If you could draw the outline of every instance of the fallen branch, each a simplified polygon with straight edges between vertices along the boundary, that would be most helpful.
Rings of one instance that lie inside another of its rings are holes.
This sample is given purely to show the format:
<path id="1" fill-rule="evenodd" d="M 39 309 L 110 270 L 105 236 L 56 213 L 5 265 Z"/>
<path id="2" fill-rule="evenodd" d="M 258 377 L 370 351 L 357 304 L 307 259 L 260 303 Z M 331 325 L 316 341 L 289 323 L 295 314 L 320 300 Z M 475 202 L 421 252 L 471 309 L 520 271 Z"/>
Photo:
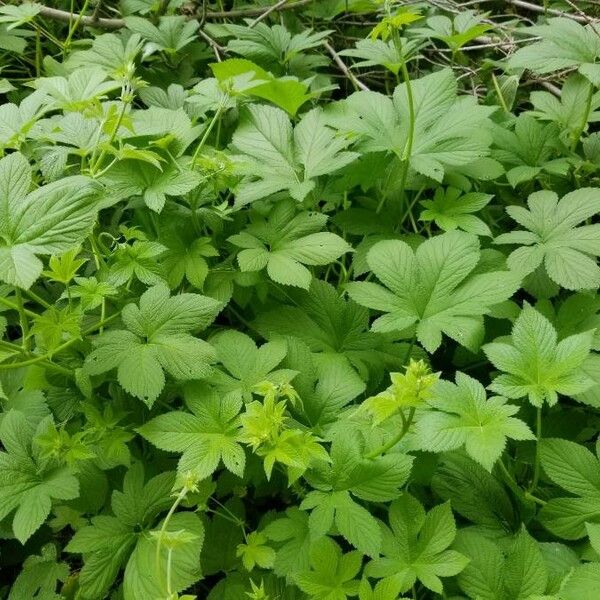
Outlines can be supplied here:
<path id="1" fill-rule="evenodd" d="M 329 43 L 325 41 L 323 45 L 332 57 L 334 61 L 339 68 L 355 87 L 360 89 L 364 91 L 369 91 L 369 88 L 363 83 L 352 73 L 350 71 L 335 50 Z"/>
<path id="2" fill-rule="evenodd" d="M 243 17 L 258 17 L 257 23 L 273 12 L 291 10 L 305 6 L 314 1 L 312 0 L 296 0 L 289 2 L 278 2 L 270 7 L 239 9 L 227 11 L 221 11 L 207 12 L 204 16 L 204 20 L 212 20 Z M 110 18 L 98 17 L 97 15 L 89 16 L 83 15 L 80 20 L 80 25 L 94 27 L 111 30 L 115 30 L 125 27 L 125 20 L 120 18 Z M 43 6 L 40 11 L 40 15 L 47 18 L 67 23 L 71 22 L 75 15 L 67 11 Z"/>
<path id="3" fill-rule="evenodd" d="M 112 18 L 106 18 L 94 16 L 87 16 L 83 15 L 80 20 L 80 24 L 84 26 L 91 26 L 99 28 L 113 30 L 122 28 L 126 25 L 124 19 Z M 77 14 L 61 10 L 43 6 L 40 10 L 39 15 L 51 19 L 67 23 L 71 23 L 72 19 L 77 17 Z"/>
<path id="4" fill-rule="evenodd" d="M 592 19 L 586 16 L 583 16 L 579 14 L 572 14 L 560 10 L 548 8 L 547 9 L 542 6 L 536 5 L 523 0 L 505 0 L 508 4 L 541 14 L 545 14 L 567 18 L 578 22 L 584 24 L 595 22 L 596 23 L 600 23 L 599 19 Z"/>

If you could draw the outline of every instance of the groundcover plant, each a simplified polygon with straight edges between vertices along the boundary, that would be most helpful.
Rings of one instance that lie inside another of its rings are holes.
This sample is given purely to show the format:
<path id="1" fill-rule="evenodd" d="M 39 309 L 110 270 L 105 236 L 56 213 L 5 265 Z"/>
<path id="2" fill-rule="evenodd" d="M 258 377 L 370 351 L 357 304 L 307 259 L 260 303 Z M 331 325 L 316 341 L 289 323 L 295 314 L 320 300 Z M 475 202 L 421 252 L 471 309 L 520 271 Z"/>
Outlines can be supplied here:
<path id="1" fill-rule="evenodd" d="M 49 3 L 0 2 L 0 409 L 0 598 L 7 600 L 436 600 L 598 600 L 600 593 L 600 153 L 600 4 L 595 1 L 552 1 L 212 0 L 59 0 Z"/>

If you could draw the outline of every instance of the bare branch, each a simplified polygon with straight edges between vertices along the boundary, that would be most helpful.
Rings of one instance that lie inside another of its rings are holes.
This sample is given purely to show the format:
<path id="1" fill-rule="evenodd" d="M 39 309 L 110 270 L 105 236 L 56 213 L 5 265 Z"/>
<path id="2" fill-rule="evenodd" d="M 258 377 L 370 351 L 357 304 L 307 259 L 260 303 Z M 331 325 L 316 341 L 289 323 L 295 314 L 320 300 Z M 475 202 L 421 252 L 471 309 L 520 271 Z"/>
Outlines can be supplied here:
<path id="1" fill-rule="evenodd" d="M 536 5 L 523 0 L 505 0 L 508 4 L 528 10 L 532 12 L 540 13 L 567 18 L 585 24 L 595 22 L 600 22 L 598 19 L 592 19 L 586 16 L 582 16 L 581 14 L 573 14 L 558 10 L 549 8 L 547 9 L 540 5 Z"/>
<path id="2" fill-rule="evenodd" d="M 347 67 L 333 47 L 329 43 L 325 41 L 323 45 L 332 57 L 334 61 L 339 68 L 355 87 L 360 89 L 364 91 L 369 91 L 369 88 L 356 77 Z"/>
<path id="3" fill-rule="evenodd" d="M 204 16 L 205 20 L 212 20 L 241 17 L 258 17 L 256 21 L 258 22 L 273 12 L 291 10 L 305 6 L 314 0 L 301 0 L 289 1 L 285 0 L 278 2 L 270 7 L 239 9 L 228 11 L 221 11 L 207 12 Z M 80 20 L 80 25 L 94 27 L 111 30 L 115 30 L 125 27 L 125 20 L 120 18 L 110 18 L 98 17 L 96 13 L 95 15 L 89 16 L 83 15 Z M 40 15 L 47 18 L 67 23 L 71 22 L 74 16 L 70 12 L 49 7 L 43 6 L 40 11 Z"/>

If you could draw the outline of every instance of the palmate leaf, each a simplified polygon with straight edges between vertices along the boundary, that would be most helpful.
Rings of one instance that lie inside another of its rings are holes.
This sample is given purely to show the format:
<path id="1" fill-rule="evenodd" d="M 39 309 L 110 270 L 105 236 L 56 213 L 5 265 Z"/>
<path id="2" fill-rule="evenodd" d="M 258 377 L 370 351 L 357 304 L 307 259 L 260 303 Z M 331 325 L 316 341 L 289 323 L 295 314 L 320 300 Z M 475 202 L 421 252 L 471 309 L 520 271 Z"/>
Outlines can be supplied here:
<path id="1" fill-rule="evenodd" d="M 594 381 L 589 378 L 582 367 L 589 356 L 594 330 L 572 335 L 558 342 L 556 331 L 550 322 L 530 305 L 526 304 L 513 326 L 511 342 L 496 342 L 484 345 L 483 349 L 490 362 L 503 373 L 495 378 L 489 388 L 495 392 L 509 398 L 519 398 L 527 396 L 532 405 L 540 407 L 544 401 L 551 405 L 556 404 L 559 394 L 572 397 L 585 391 L 594 385 Z"/>
<path id="2" fill-rule="evenodd" d="M 121 160 L 101 179 L 115 200 L 138 195 L 142 196 L 146 205 L 155 212 L 160 213 L 164 207 L 167 196 L 180 196 L 196 188 L 201 180 L 200 175 L 194 171 L 183 169 L 175 164 L 166 165 L 161 169 L 145 162 L 132 160 Z"/>
<path id="3" fill-rule="evenodd" d="M 0 521 L 13 513 L 12 522 L 12 530 L 16 538 L 23 544 L 40 528 L 50 513 L 53 499 L 70 500 L 79 496 L 79 481 L 71 471 L 62 464 L 44 461 L 38 458 L 32 448 L 32 444 L 36 431 L 31 426 L 23 413 L 13 409 L 6 413 L 0 425 L 0 438 L 4 451 L 0 451 Z M 41 432 L 53 417 L 45 417 L 36 428 Z"/>
<path id="4" fill-rule="evenodd" d="M 310 555 L 311 541 L 308 515 L 295 507 L 286 510 L 285 514 L 268 524 L 263 531 L 266 536 L 271 542 L 276 544 L 276 554 L 273 566 L 274 572 L 281 577 L 285 577 L 289 580 L 293 580 L 294 575 L 300 571 L 307 571 L 310 567 Z"/>
<path id="5" fill-rule="evenodd" d="M 507 439 L 526 440 L 536 439 L 525 422 L 512 416 L 518 412 L 519 407 L 506 404 L 506 398 L 494 397 L 487 399 L 484 387 L 478 381 L 460 372 L 456 372 L 456 384 L 440 379 L 435 385 L 427 402 L 434 410 L 425 411 L 417 420 L 415 434 L 418 446 L 425 451 L 443 452 L 457 449 L 464 446 L 467 453 L 489 471 L 501 455 L 505 447 Z"/>
<path id="6" fill-rule="evenodd" d="M 306 344 L 312 352 L 327 355 L 324 359 L 343 357 L 366 379 L 370 373 L 381 375 L 385 369 L 399 369 L 408 349 L 408 345 L 394 343 L 391 335 L 380 334 L 369 330 L 368 309 L 340 295 L 332 285 L 314 278 L 308 291 L 292 291 L 288 295 L 293 305 L 278 305 L 275 309 L 259 314 L 252 326 L 268 340 L 278 336 L 293 336 Z"/>
<path id="7" fill-rule="evenodd" d="M 240 425 L 238 415 L 242 406 L 240 399 L 231 398 L 223 401 L 216 395 L 195 394 L 192 389 L 186 396 L 188 406 L 192 413 L 181 411 L 169 412 L 159 415 L 138 429 L 140 434 L 158 448 L 171 452 L 183 453 L 177 469 L 181 473 L 192 471 L 201 479 L 210 476 L 218 467 L 221 461 L 230 472 L 243 477 L 246 456 L 242 447 L 237 441 Z"/>
<path id="8" fill-rule="evenodd" d="M 373 557 L 378 555 L 381 545 L 381 539 L 377 522 L 367 509 L 358 503 L 355 499 L 377 502 L 383 502 L 393 500 L 401 495 L 400 488 L 407 480 L 412 466 L 413 458 L 402 453 L 393 453 L 373 459 L 364 459 L 351 434 L 344 437 L 342 433 L 333 443 L 330 451 L 331 463 L 318 465 L 305 476 L 315 489 L 307 494 L 300 508 L 311 510 L 309 525 L 311 535 L 315 540 L 327 534 L 334 524 L 341 535 L 352 545 L 366 555 Z"/>
<path id="9" fill-rule="evenodd" d="M 392 503 L 389 510 L 389 527 L 383 525 L 382 557 L 373 559 L 366 567 L 367 576 L 382 579 L 388 579 L 398 584 L 402 591 L 408 591 L 418 579 L 425 587 L 439 594 L 443 593 L 443 585 L 441 577 L 451 577 L 461 572 L 470 560 L 458 551 L 448 549 L 456 535 L 456 526 L 449 503 L 438 505 L 427 513 L 421 504 L 413 497 L 406 493 Z"/>
<path id="10" fill-rule="evenodd" d="M 146 52 L 151 53 L 157 50 L 162 50 L 170 54 L 173 54 L 180 51 L 186 46 L 195 40 L 195 33 L 199 26 L 198 22 L 194 20 L 189 20 L 182 16 L 173 16 L 161 17 L 158 26 L 154 25 L 148 20 L 139 17 L 131 16 L 125 19 L 127 28 L 145 38 L 148 42 Z"/>
<path id="11" fill-rule="evenodd" d="M 469 562 L 457 578 L 460 587 L 470 599 L 479 600 L 508 600 L 532 598 L 548 598 L 544 595 L 548 581 L 548 570 L 540 546 L 524 529 L 512 540 L 507 549 L 502 548 L 480 532 L 474 529 L 465 529 L 458 533 L 455 548 L 468 557 Z M 563 598 L 562 595 L 555 598 Z"/>
<path id="12" fill-rule="evenodd" d="M 502 234 L 495 238 L 495 244 L 519 244 L 521 247 L 511 253 L 507 261 L 511 269 L 524 275 L 533 272 L 542 262 L 549 277 L 559 285 L 569 290 L 590 289 L 600 287 L 600 268 L 596 263 L 596 256 L 600 255 L 600 224 L 585 225 L 577 226 L 600 212 L 600 190 L 595 188 L 583 188 L 566 194 L 561 200 L 553 191 L 539 191 L 530 195 L 527 202 L 529 209 L 519 206 L 509 206 L 506 210 L 510 217 L 526 229 Z"/>
<path id="13" fill-rule="evenodd" d="M 597 122 L 600 118 L 600 92 L 593 93 L 588 112 L 587 105 L 587 99 L 591 91 L 592 84 L 584 77 L 578 73 L 574 73 L 567 78 L 561 88 L 561 94 L 559 99 L 548 91 L 536 91 L 531 93 L 530 100 L 534 109 L 528 114 L 542 121 L 550 121 L 559 125 L 561 132 L 568 132 L 572 142 L 579 135 L 578 131 L 583 122 Z M 589 141 L 589 137 L 583 140 L 584 153 Z"/>
<path id="14" fill-rule="evenodd" d="M 8 600 L 19 600 L 23 598 L 33 598 L 37 600 L 57 600 L 61 597 L 56 594 L 57 583 L 64 583 L 68 578 L 70 571 L 68 564 L 64 562 L 57 562 L 57 549 L 52 543 L 42 546 L 40 555 L 31 555 L 24 561 L 22 570 L 12 585 Z"/>
<path id="15" fill-rule="evenodd" d="M 164 566 L 165 573 L 168 559 L 171 563 L 170 582 L 171 587 L 174 591 L 181 592 L 200 579 L 201 573 L 199 558 L 204 539 L 204 527 L 202 522 L 196 514 L 188 511 L 174 514 L 169 521 L 165 528 L 164 537 L 169 535 L 183 537 L 186 543 L 176 545 L 171 551 L 164 542 L 160 549 L 159 563 Z M 123 594 L 124 600 L 137 600 L 141 598 L 157 598 L 165 591 L 164 576 L 156 567 L 157 563 L 156 552 L 157 541 L 156 537 L 140 536 L 125 569 L 123 583 Z M 158 523 L 156 529 L 161 530 L 162 523 Z"/>
<path id="16" fill-rule="evenodd" d="M 370 282 L 354 282 L 347 285 L 347 290 L 351 298 L 359 304 L 386 313 L 373 322 L 372 329 L 379 332 L 401 331 L 416 326 L 417 339 L 429 353 L 433 352 L 441 345 L 443 333 L 475 352 L 481 342 L 483 330 L 483 315 L 490 311 L 490 307 L 507 299 L 519 288 L 519 277 L 507 270 L 472 274 L 481 258 L 477 236 L 454 230 L 425 241 L 414 251 L 404 242 L 398 240 L 382 241 L 374 245 L 367 255 L 367 261 L 372 272 L 386 287 Z"/>
<path id="17" fill-rule="evenodd" d="M 310 553 L 311 569 L 299 573 L 295 579 L 298 586 L 313 600 L 345 600 L 349 597 L 355 597 L 358 591 L 359 582 L 355 579 L 362 565 L 362 555 L 356 550 L 343 555 L 339 545 L 329 538 L 325 537 L 315 542 Z"/>
<path id="18" fill-rule="evenodd" d="M 543 469 L 552 482 L 573 496 L 567 497 L 552 497 L 540 512 L 539 520 L 550 532 L 562 538 L 572 540 L 579 539 L 587 535 L 586 523 L 600 523 L 600 462 L 588 449 L 571 441 L 555 438 L 543 439 L 540 448 L 540 458 Z"/>
<path id="19" fill-rule="evenodd" d="M 46 95 L 45 104 L 52 109 L 61 109 L 65 111 L 79 112 L 105 98 L 108 93 L 120 88 L 121 84 L 114 80 L 107 80 L 106 72 L 94 66 L 89 68 L 77 69 L 67 77 L 62 76 L 44 77 L 36 79 L 34 83 L 35 87 Z"/>
<path id="20" fill-rule="evenodd" d="M 575 67 L 596 86 L 600 83 L 600 66 L 595 64 L 600 54 L 600 40 L 593 24 L 582 25 L 571 19 L 561 17 L 549 19 L 547 24 L 529 27 L 523 31 L 531 35 L 541 38 L 540 41 L 524 45 L 509 58 L 509 68 L 528 69 L 540 74 L 544 74 Z"/>
<path id="21" fill-rule="evenodd" d="M 270 278 L 277 283 L 308 289 L 313 276 L 307 266 L 325 265 L 334 261 L 343 254 L 352 250 L 351 246 L 341 237 L 330 232 L 321 231 L 327 221 L 327 216 L 316 212 L 303 212 L 296 214 L 296 204 L 292 201 L 282 201 L 275 205 L 267 219 L 256 222 L 247 227 L 245 231 L 230 237 L 229 241 L 242 249 L 237 256 L 238 265 L 243 272 L 259 271 L 265 268 Z"/>
<path id="22" fill-rule="evenodd" d="M 30 165 L 21 153 L 13 153 L 0 160 L 0 276 L 1 280 L 27 290 L 41 274 L 43 266 L 37 255 L 60 254 L 78 245 L 90 230 L 103 203 L 100 193 L 102 187 L 84 176 L 67 177 L 29 192 L 32 184 Z"/>
<path id="23" fill-rule="evenodd" d="M 410 156 L 406 156 L 410 118 L 407 97 L 406 87 L 403 83 L 395 89 L 392 100 L 380 93 L 363 91 L 354 93 L 350 97 L 326 110 L 327 120 L 341 132 L 354 137 L 357 142 L 357 148 L 363 152 L 387 151 L 409 161 L 409 165 L 418 173 L 440 182 L 447 170 L 475 167 L 480 159 L 488 155 L 491 140 L 489 115 L 496 109 L 477 105 L 472 97 L 457 97 L 457 80 L 450 69 L 446 69 L 412 81 L 415 111 L 415 130 Z"/>
<path id="24" fill-rule="evenodd" d="M 146 481 L 142 463 L 135 463 L 124 476 L 122 491 L 115 489 L 112 494 L 111 504 L 112 514 L 95 515 L 90 524 L 78 530 L 65 548 L 66 552 L 83 554 L 83 564 L 78 580 L 80 593 L 88 600 L 104 600 L 119 573 L 126 565 L 133 551 L 138 555 L 134 562 L 140 559 L 139 553 L 147 556 L 147 544 L 151 541 L 145 538 L 159 513 L 168 509 L 172 502 L 171 491 L 175 482 L 175 475 L 172 471 L 162 473 Z M 133 564 L 126 579 L 134 579 L 124 585 L 128 587 L 138 579 L 137 569 Z M 155 571 L 155 562 L 153 561 L 152 575 L 145 577 L 149 586 L 156 582 Z M 180 529 L 190 525 L 185 514 L 183 523 L 179 520 L 182 515 L 178 515 L 173 524 L 181 523 Z M 154 587 L 152 594 L 158 595 L 161 590 Z M 140 543 L 142 547 L 138 553 L 137 547 Z M 160 563 L 166 565 L 166 557 Z M 133 600 L 132 596 L 128 594 L 128 600 Z M 189 579 L 184 586 L 189 585 Z"/>
<path id="25" fill-rule="evenodd" d="M 304 115 L 296 127 L 292 128 L 289 118 L 284 111 L 270 106 L 249 105 L 232 139 L 233 150 L 237 155 L 239 173 L 245 177 L 236 189 L 236 205 L 242 206 L 280 191 L 287 191 L 296 201 L 302 201 L 314 187 L 316 178 L 339 170 L 357 158 L 358 154 L 346 151 L 349 141 L 335 134 L 334 130 L 326 126 L 322 113 L 318 108 Z"/>
<path id="26" fill-rule="evenodd" d="M 238 331 L 230 330 L 219 333 L 211 339 L 211 344 L 215 348 L 217 359 L 222 367 L 214 370 L 208 380 L 218 391 L 224 399 L 232 399 L 249 402 L 252 398 L 252 393 L 257 385 L 267 381 L 277 384 L 288 383 L 298 372 L 296 371 L 279 367 L 287 352 L 286 342 L 280 339 L 259 346 L 248 336 Z"/>
<path id="27" fill-rule="evenodd" d="M 568 159 L 560 157 L 562 147 L 559 136 L 559 130 L 555 123 L 541 123 L 528 114 L 522 114 L 516 119 L 513 131 L 497 126 L 493 128 L 494 144 L 492 151 L 492 156 L 507 168 L 506 177 L 509 183 L 514 187 L 522 183 L 533 180 L 539 175 L 544 173 L 555 176 L 566 175 L 570 167 Z"/>
<path id="28" fill-rule="evenodd" d="M 125 390 L 152 406 L 165 384 L 164 371 L 181 381 L 201 378 L 209 374 L 211 362 L 215 359 L 214 350 L 208 343 L 191 335 L 190 331 L 204 328 L 210 324 L 220 309 L 220 303 L 210 298 L 195 294 L 181 294 L 171 297 L 167 285 L 158 284 L 141 295 L 139 306 L 130 303 L 122 310 L 122 318 L 127 329 L 107 331 L 94 340 L 95 349 L 86 357 L 85 370 L 89 375 L 98 375 L 116 368 L 118 380 Z"/>
<path id="29" fill-rule="evenodd" d="M 434 221 L 438 227 L 445 231 L 453 230 L 457 228 L 467 232 L 483 236 L 492 236 L 489 227 L 478 217 L 473 214 L 485 207 L 492 199 L 492 195 L 474 192 L 463 195 L 459 189 L 450 187 L 445 189 L 440 187 L 435 191 L 433 200 L 420 201 L 420 204 L 425 208 L 420 215 L 420 221 Z"/>

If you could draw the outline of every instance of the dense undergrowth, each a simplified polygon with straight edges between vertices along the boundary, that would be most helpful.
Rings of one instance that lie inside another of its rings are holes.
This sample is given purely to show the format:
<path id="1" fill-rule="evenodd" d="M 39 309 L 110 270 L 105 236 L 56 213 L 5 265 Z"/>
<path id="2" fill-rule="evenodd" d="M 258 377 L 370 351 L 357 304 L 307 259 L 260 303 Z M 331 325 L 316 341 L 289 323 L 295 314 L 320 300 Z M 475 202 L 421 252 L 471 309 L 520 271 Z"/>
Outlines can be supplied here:
<path id="1" fill-rule="evenodd" d="M 3 2 L 0 8 L 0 149 L 0 442 L 0 597 L 9 600 L 244 600 L 426 600 L 597 600 L 600 596 L 600 267 L 600 23 L 598 2 L 308 0 L 273 2 L 151 0 L 63 1 L 41 4 Z"/>

